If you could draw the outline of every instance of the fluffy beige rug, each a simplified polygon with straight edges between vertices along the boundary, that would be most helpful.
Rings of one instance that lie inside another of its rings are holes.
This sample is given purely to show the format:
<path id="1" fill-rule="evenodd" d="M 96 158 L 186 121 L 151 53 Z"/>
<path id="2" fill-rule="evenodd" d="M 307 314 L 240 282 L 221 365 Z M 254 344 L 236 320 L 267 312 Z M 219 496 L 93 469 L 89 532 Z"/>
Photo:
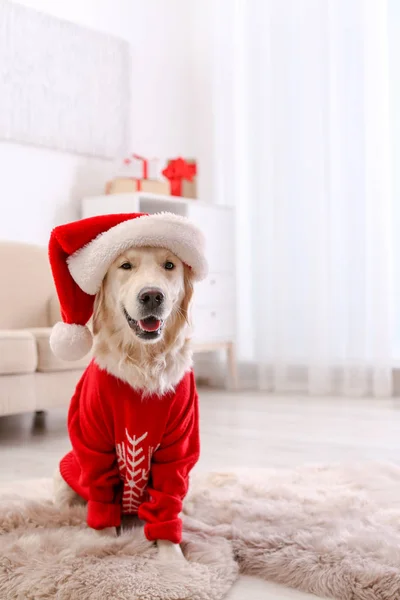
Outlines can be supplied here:
<path id="1" fill-rule="evenodd" d="M 158 558 L 157 549 L 145 539 L 143 532 L 139 529 L 127 532 L 118 537 L 109 532 L 102 534 L 88 529 L 85 524 L 85 507 L 80 506 L 64 511 L 57 510 L 49 498 L 50 482 L 41 482 L 32 490 L 31 485 L 18 484 L 20 495 L 4 493 L 0 496 L 0 600 L 11 600 L 217 600 L 224 597 L 237 577 L 238 568 L 233 558 L 231 546 L 228 541 L 217 536 L 207 537 L 195 531 L 186 532 L 183 547 L 187 563 L 163 563 Z M 35 499 L 23 498 L 24 488 L 34 495 Z"/>
<path id="2" fill-rule="evenodd" d="M 185 553 L 190 562 L 183 567 L 160 564 L 151 545 L 138 533 L 112 538 L 87 530 L 84 525 L 84 509 L 77 508 L 62 514 L 56 511 L 48 499 L 49 487 L 42 484 L 13 486 L 13 496 L 2 494 L 0 500 L 0 598 L 32 600 L 101 600 L 184 600 L 223 599 L 237 575 L 232 551 L 242 573 L 255 575 L 312 593 L 341 600 L 400 600 L 400 467 L 385 464 L 361 464 L 352 466 L 308 467 L 292 471 L 270 470 L 201 475 L 194 477 L 185 509 Z M 37 500 L 23 499 L 28 490 Z"/>

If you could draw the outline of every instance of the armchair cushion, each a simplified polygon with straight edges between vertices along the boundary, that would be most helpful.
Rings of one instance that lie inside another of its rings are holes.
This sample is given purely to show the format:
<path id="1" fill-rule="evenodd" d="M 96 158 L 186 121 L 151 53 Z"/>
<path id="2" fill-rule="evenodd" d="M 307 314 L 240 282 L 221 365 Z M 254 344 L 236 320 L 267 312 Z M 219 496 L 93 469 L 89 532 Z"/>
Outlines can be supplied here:
<path id="1" fill-rule="evenodd" d="M 82 359 L 77 361 L 64 361 L 55 357 L 51 350 L 49 343 L 51 328 L 34 328 L 29 330 L 35 339 L 38 358 L 37 371 L 42 372 L 67 371 L 84 370 L 92 359 L 90 354 Z"/>
<path id="2" fill-rule="evenodd" d="M 37 352 L 35 339 L 31 332 L 27 330 L 6 330 L 0 330 L 0 375 L 27 374 L 34 373 L 37 367 Z"/>

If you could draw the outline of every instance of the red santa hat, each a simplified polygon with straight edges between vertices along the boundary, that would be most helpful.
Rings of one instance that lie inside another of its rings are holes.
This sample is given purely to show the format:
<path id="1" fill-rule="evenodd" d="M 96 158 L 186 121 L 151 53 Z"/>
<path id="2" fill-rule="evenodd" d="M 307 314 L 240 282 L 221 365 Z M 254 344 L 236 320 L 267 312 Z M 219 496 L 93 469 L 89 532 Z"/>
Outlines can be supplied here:
<path id="1" fill-rule="evenodd" d="M 203 280 L 207 274 L 207 263 L 204 253 L 204 238 L 202 232 L 194 224 L 184 217 L 169 213 L 149 214 L 127 214 L 105 215 L 85 219 L 56 227 L 52 232 L 49 244 L 49 259 L 60 304 L 63 322 L 57 323 L 53 328 L 50 339 L 51 348 L 55 355 L 64 360 L 78 360 L 90 351 L 92 344 L 92 334 L 86 325 L 92 316 L 95 296 L 109 267 L 118 256 L 128 248 L 148 246 L 166 248 L 172 252 L 191 268 L 194 280 Z"/>

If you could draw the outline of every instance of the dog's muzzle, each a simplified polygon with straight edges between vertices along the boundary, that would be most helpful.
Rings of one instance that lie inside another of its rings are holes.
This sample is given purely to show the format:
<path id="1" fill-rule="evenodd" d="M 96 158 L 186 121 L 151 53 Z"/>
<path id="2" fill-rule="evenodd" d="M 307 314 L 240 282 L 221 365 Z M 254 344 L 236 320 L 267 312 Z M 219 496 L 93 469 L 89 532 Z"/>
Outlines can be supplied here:
<path id="1" fill-rule="evenodd" d="M 161 335 L 164 324 L 164 320 L 161 319 L 154 315 L 147 316 L 140 320 L 136 320 L 132 318 L 124 307 L 122 307 L 123 313 L 127 321 L 129 326 L 139 338 L 145 341 L 153 341 L 158 339 Z"/>

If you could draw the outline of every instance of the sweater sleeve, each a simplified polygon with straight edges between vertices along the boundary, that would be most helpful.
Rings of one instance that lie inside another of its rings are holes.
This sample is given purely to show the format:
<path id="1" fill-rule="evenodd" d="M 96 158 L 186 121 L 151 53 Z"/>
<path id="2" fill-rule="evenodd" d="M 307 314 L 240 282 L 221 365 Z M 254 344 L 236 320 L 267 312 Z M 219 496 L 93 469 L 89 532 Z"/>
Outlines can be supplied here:
<path id="1" fill-rule="evenodd" d="M 148 488 L 150 499 L 139 507 L 139 517 L 146 522 L 145 531 L 148 540 L 168 540 L 174 543 L 180 543 L 182 534 L 182 523 L 179 515 L 182 510 L 182 503 L 188 489 L 189 473 L 198 460 L 200 447 L 199 436 L 198 399 L 193 373 L 189 373 L 183 390 L 178 389 L 172 405 L 166 431 L 159 447 L 153 456 L 150 481 Z"/>
<path id="2" fill-rule="evenodd" d="M 97 387 L 84 386 L 81 392 L 79 400 L 70 410 L 69 419 L 69 431 L 74 453 L 79 463 L 81 471 L 80 484 L 88 489 L 88 503 L 87 522 L 89 526 L 95 529 L 101 529 L 119 526 L 121 521 L 121 485 L 115 447 L 110 430 L 111 415 L 107 418 Z"/>

